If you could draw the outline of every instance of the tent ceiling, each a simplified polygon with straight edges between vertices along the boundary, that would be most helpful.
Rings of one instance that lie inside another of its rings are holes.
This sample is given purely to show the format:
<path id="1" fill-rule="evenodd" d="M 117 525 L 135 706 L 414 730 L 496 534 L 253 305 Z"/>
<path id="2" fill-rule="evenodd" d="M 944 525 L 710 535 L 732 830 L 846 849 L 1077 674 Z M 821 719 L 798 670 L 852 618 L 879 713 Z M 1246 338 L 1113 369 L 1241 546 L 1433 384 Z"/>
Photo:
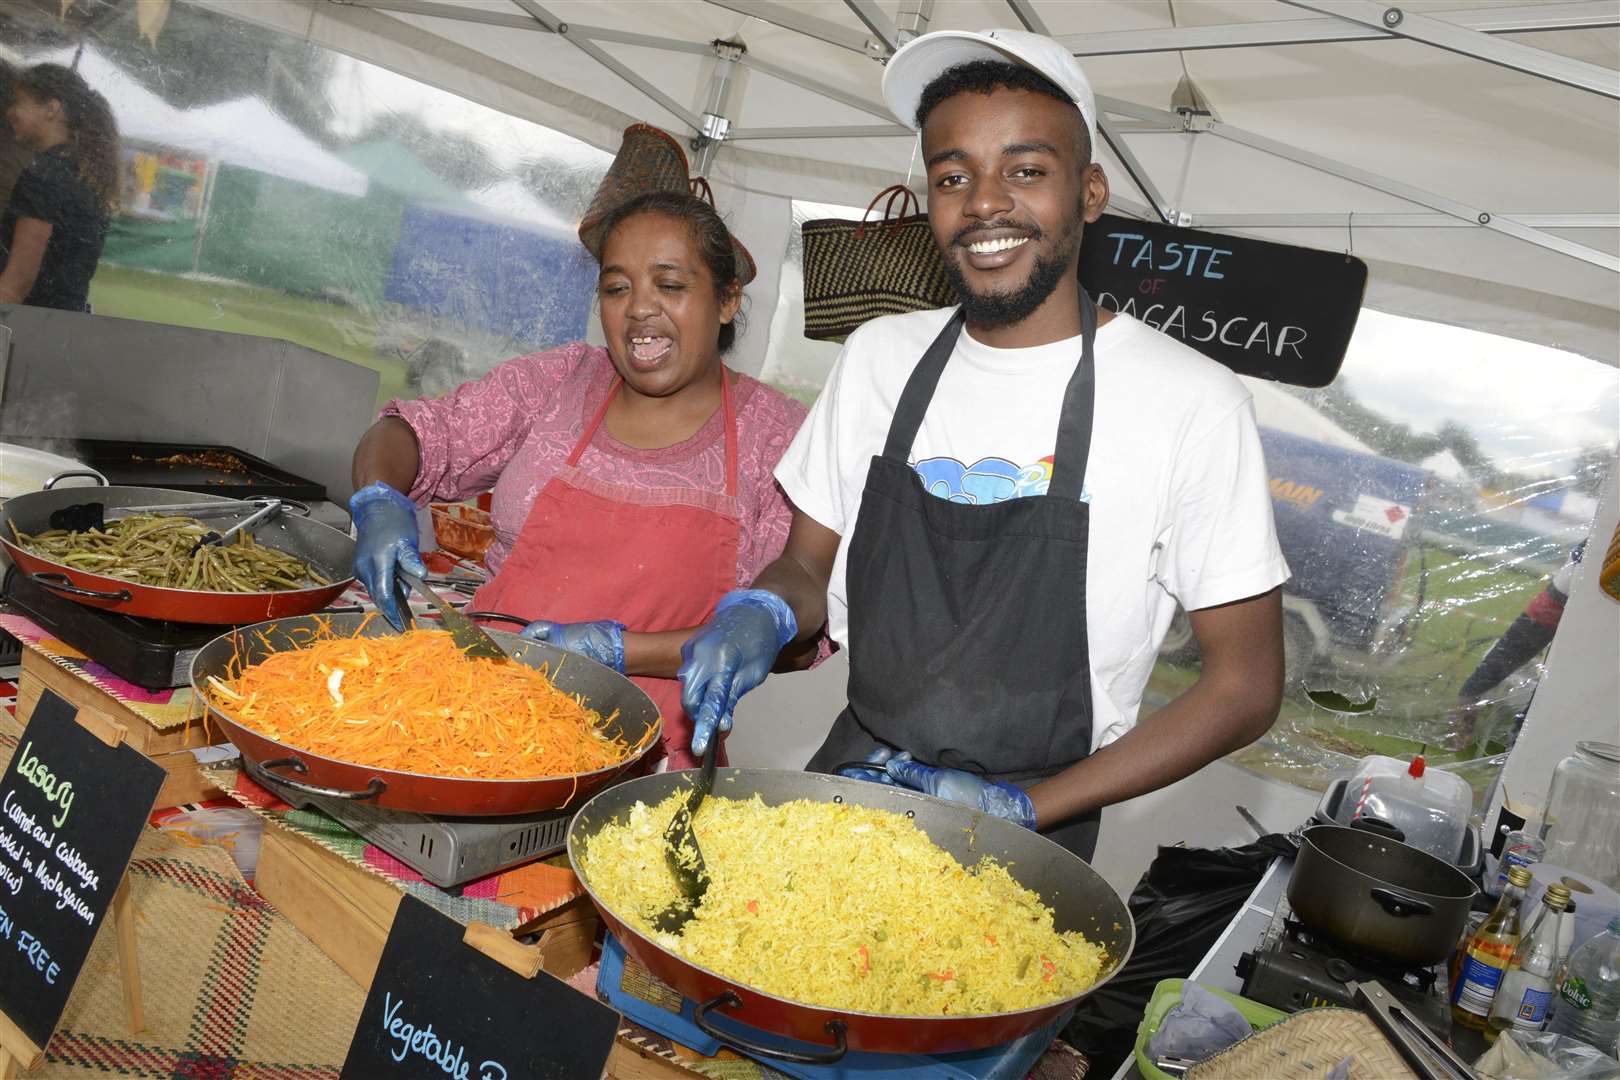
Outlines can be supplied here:
<path id="1" fill-rule="evenodd" d="M 1562 345 L 1614 363 L 1619 359 L 1620 130 L 1614 101 L 1620 94 L 1620 6 L 1608 0 L 1517 5 L 1411 0 L 1393 34 L 1377 28 L 1388 6 L 1361 0 L 1249 0 L 1061 2 L 1057 0 L 714 0 L 462 0 L 453 4 L 428 0 L 192 0 L 326 45 L 611 149 L 625 124 L 642 119 L 693 139 L 700 133 L 718 63 L 712 42 L 726 38 L 746 45 L 724 111 L 731 137 L 716 149 L 708 172 L 738 197 L 789 197 L 863 205 L 881 185 L 916 177 L 913 139 L 880 104 L 881 57 L 904 30 L 1036 25 L 1081 53 L 1115 138 L 1149 190 L 1132 184 L 1118 154 L 1101 150 L 1120 209 L 1151 216 L 1151 204 L 1196 225 L 1327 247 L 1348 247 L 1396 272 L 1374 276 L 1369 302 L 1394 310 Z M 1191 77 L 1215 116 L 1188 126 L 1170 107 L 1183 75 Z M 1503 297 L 1518 310 L 1491 315 L 1492 304 L 1453 305 L 1454 279 L 1478 281 L 1477 296 Z M 1445 287 L 1425 288 L 1423 270 L 1439 271 Z M 746 237 L 760 250 L 781 240 Z"/>

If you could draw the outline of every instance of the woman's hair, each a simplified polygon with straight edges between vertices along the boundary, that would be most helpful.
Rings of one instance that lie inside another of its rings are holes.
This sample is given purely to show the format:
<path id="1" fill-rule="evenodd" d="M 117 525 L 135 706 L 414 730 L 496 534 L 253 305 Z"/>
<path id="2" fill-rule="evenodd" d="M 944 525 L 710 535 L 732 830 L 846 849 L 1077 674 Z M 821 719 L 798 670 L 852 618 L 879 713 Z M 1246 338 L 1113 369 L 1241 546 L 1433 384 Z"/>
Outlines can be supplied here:
<path id="1" fill-rule="evenodd" d="M 105 97 L 94 89 L 75 71 L 62 65 L 43 63 L 24 69 L 16 77 L 16 87 L 40 102 L 58 101 L 62 104 L 69 133 L 68 149 L 78 175 L 91 192 L 103 213 L 110 216 L 116 209 L 120 198 L 120 142 L 113 113 Z"/>
<path id="2" fill-rule="evenodd" d="M 658 214 L 677 220 L 685 225 L 714 281 L 717 296 L 722 300 L 741 291 L 736 252 L 730 232 L 716 210 L 701 198 L 684 192 L 658 191 L 637 196 L 612 210 L 603 218 L 599 234 L 605 251 L 607 239 L 616 228 L 630 218 L 643 214 Z M 717 350 L 723 354 L 732 347 L 744 318 L 740 308 L 732 322 L 720 326 Z"/>

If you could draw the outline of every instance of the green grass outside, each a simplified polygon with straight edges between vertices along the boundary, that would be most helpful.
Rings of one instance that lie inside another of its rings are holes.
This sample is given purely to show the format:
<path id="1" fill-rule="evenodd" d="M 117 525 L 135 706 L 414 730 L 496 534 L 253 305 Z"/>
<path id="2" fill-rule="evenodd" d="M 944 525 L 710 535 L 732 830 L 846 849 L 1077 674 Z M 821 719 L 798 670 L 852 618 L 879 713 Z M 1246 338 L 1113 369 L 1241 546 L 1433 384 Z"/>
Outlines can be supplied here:
<path id="1" fill-rule="evenodd" d="M 91 283 L 91 302 L 97 314 L 285 340 L 368 367 L 380 373 L 379 403 L 402 392 L 406 367 L 401 359 L 376 352 L 378 326 L 375 317 L 344 304 L 287 294 L 254 286 L 194 279 L 103 264 Z"/>

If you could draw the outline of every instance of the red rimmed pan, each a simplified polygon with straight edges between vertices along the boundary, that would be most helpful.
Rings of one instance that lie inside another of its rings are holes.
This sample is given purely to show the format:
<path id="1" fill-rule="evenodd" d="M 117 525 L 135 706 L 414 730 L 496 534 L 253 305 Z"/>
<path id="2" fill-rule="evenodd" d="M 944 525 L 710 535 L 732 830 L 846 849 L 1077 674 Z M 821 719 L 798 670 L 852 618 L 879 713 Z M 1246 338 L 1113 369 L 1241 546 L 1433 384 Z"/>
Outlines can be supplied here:
<path id="1" fill-rule="evenodd" d="M 604 901 L 584 868 L 589 847 L 607 823 L 626 820 L 636 802 L 654 805 L 691 784 L 690 773 L 662 773 L 637 777 L 600 792 L 580 809 L 568 831 L 569 860 L 603 917 L 630 955 L 663 981 L 697 1003 L 694 1020 L 711 1036 L 750 1055 L 808 1064 L 831 1064 L 850 1050 L 938 1055 L 1003 1045 L 1053 1023 L 1123 968 L 1134 946 L 1134 924 L 1124 900 L 1083 860 L 1039 834 L 964 806 L 894 787 L 831 775 L 787 771 L 729 768 L 716 770 L 713 794 L 743 800 L 758 794 L 768 806 L 801 799 L 844 802 L 910 816 L 932 841 L 967 867 L 990 855 L 1052 908 L 1058 931 L 1078 931 L 1107 952 L 1107 963 L 1097 982 L 1081 994 L 1027 1009 L 984 1015 L 922 1017 L 861 1012 L 808 1004 L 766 993 L 696 964 L 631 927 Z M 734 1025 L 807 1044 L 785 1052 L 778 1043 L 760 1041 Z"/>
<path id="2" fill-rule="evenodd" d="M 446 816 L 506 816 L 576 805 L 631 768 L 658 742 L 662 722 L 655 703 L 629 679 L 587 658 L 501 631 L 487 631 L 515 662 L 534 668 L 546 667 L 554 685 L 606 716 L 617 713 L 607 727 L 608 733 L 639 749 L 621 762 L 589 773 L 529 779 L 490 780 L 439 776 L 378 768 L 320 755 L 271 738 L 243 724 L 218 707 L 209 692 L 209 676 L 225 679 L 236 656 L 250 665 L 278 652 L 296 650 L 314 637 L 384 637 L 396 633 L 383 618 L 356 612 L 280 619 L 235 629 L 206 644 L 192 660 L 191 684 L 198 698 L 208 701 L 208 711 L 248 762 L 271 775 L 278 782 L 306 794 L 358 801 L 385 808 Z"/>
<path id="3" fill-rule="evenodd" d="M 28 552 L 15 542 L 13 528 L 27 535 L 49 530 L 52 513 L 77 504 L 100 502 L 110 511 L 122 507 L 218 503 L 241 507 L 240 513 L 213 515 L 206 520 L 221 531 L 261 508 L 258 504 L 182 491 L 130 486 L 51 488 L 15 496 L 0 507 L 0 543 L 13 563 L 39 586 L 88 606 L 138 617 L 192 623 L 235 625 L 319 611 L 341 595 L 352 581 L 354 541 L 343 532 L 287 511 L 253 530 L 254 541 L 304 560 L 331 584 L 290 590 L 237 593 L 146 585 L 86 571 Z"/>

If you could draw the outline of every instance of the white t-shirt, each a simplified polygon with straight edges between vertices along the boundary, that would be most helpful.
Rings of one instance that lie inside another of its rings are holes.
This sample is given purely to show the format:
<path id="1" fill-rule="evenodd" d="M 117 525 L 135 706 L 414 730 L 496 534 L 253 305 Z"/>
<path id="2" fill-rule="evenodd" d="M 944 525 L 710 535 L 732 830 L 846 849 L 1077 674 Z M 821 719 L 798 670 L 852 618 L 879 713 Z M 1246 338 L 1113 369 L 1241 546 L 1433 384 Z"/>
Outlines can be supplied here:
<path id="1" fill-rule="evenodd" d="M 1078 603 L 1084 586 L 1094 706 L 1093 749 L 1119 738 L 1134 725 L 1146 682 L 1178 601 L 1191 611 L 1264 593 L 1290 576 L 1277 541 L 1267 480 L 1250 393 L 1230 370 L 1129 316 L 1117 315 L 1095 333 L 1096 403 L 1089 463 L 1082 497 L 1091 507 L 1087 581 L 1071 583 Z M 1080 337 L 1029 349 L 991 349 L 964 331 L 942 376 L 912 450 L 911 462 L 933 494 L 973 504 L 1046 492 L 1063 394 L 1081 353 Z M 796 508 L 841 535 L 828 594 L 829 631 L 848 646 L 846 561 L 871 458 L 881 452 L 905 380 L 952 314 L 942 309 L 870 320 L 850 335 L 822 393 L 775 472 Z"/>

